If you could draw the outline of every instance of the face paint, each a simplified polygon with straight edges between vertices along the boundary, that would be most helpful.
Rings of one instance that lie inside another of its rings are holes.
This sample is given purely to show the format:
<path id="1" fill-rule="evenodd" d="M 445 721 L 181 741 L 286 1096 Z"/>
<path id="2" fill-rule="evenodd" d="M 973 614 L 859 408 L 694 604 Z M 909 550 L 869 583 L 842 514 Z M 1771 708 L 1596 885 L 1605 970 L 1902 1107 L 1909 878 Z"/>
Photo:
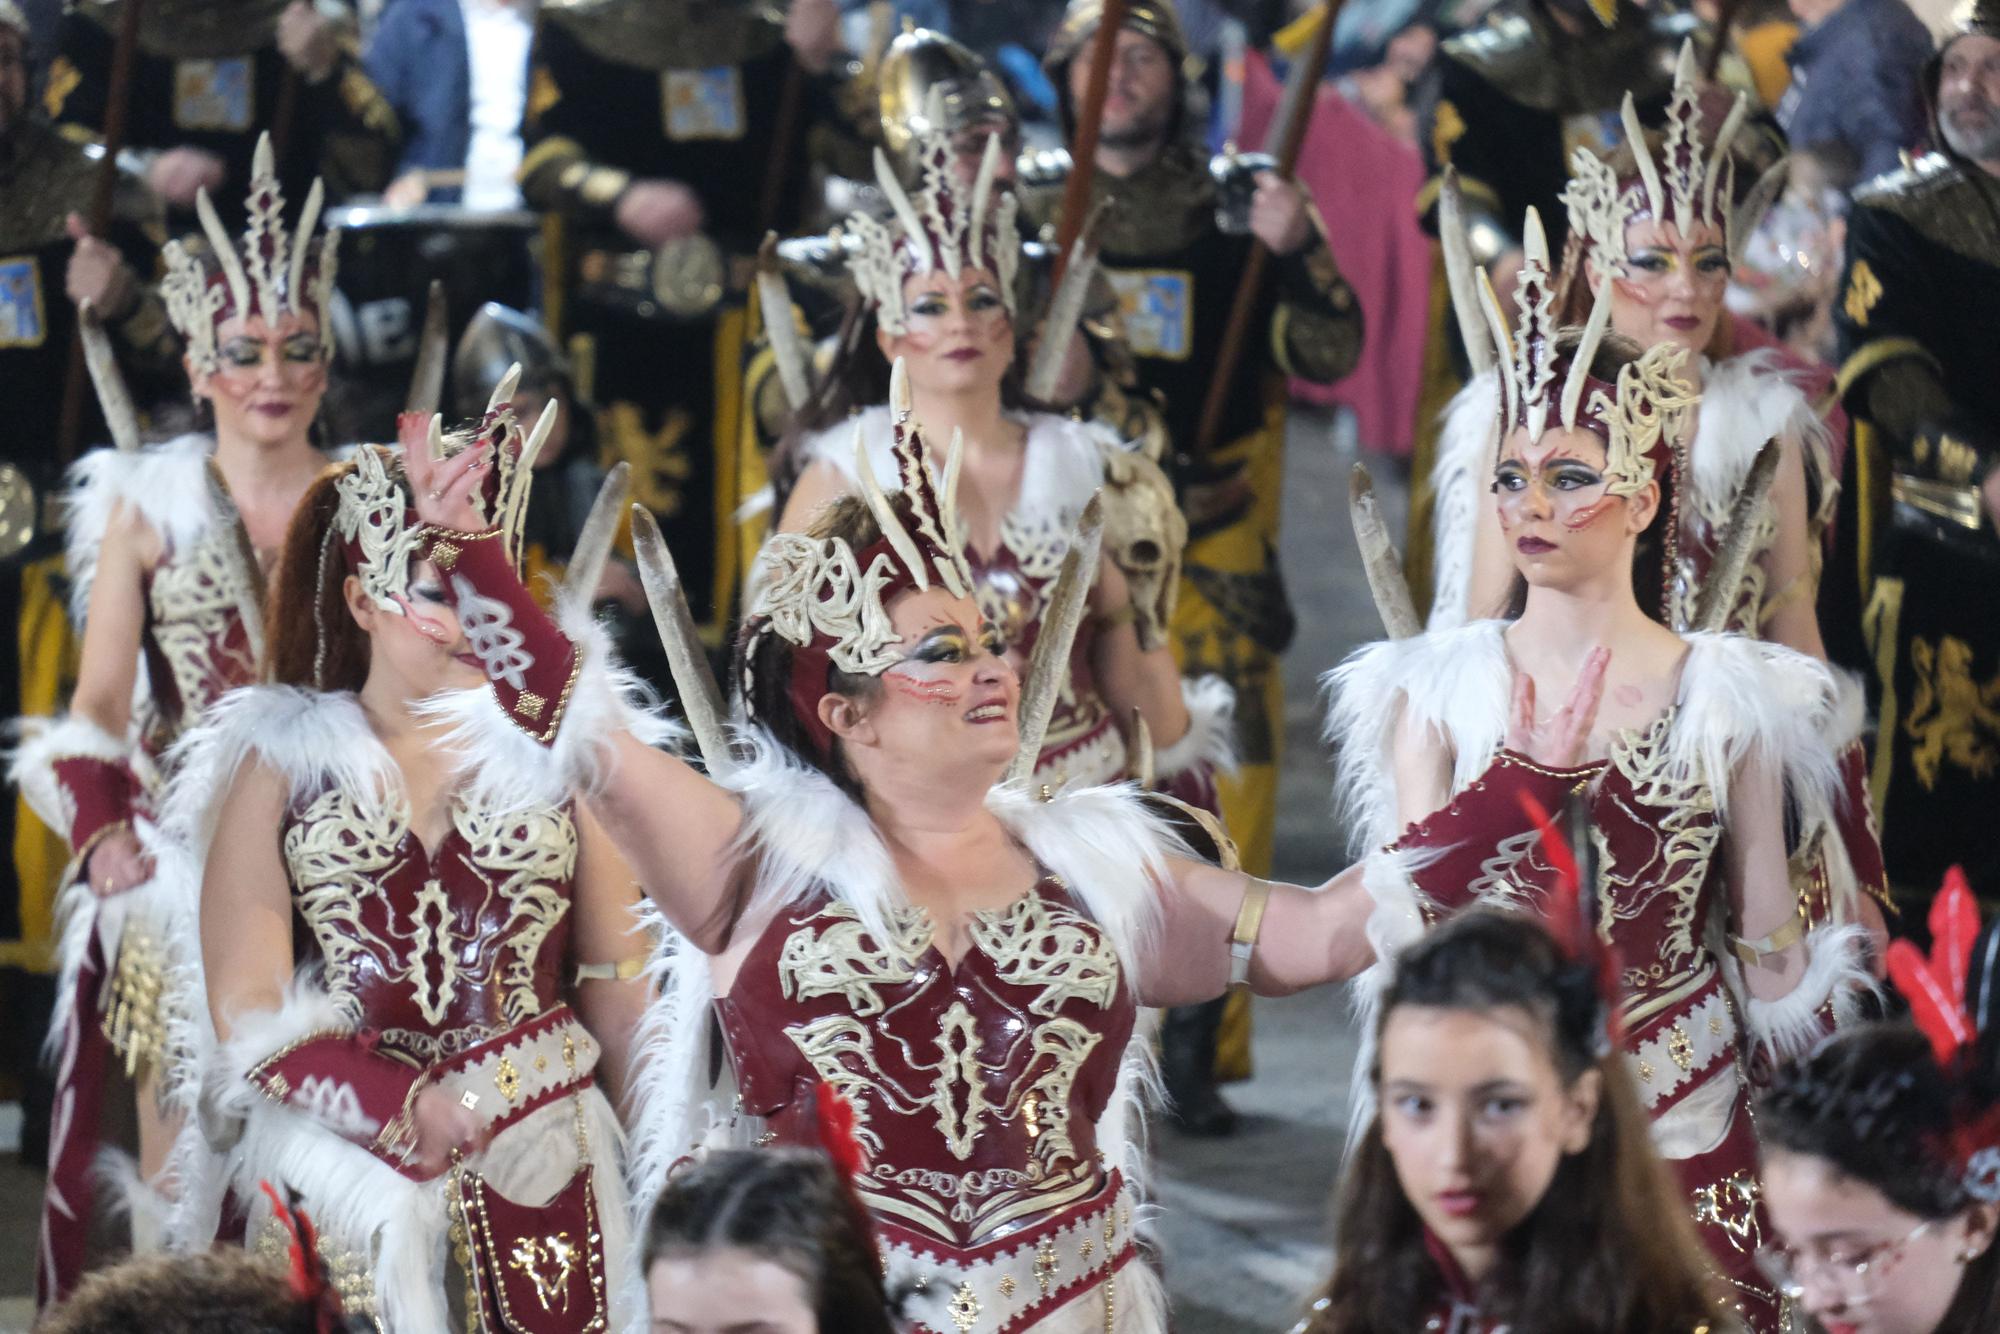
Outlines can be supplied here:
<path id="1" fill-rule="evenodd" d="M 1570 531 L 1579 531 L 1593 524 L 1608 510 L 1612 507 L 1618 498 L 1606 494 L 1602 499 L 1583 507 L 1562 521 L 1565 528 Z"/>
<path id="2" fill-rule="evenodd" d="M 943 680 L 929 681 L 919 679 L 897 669 L 891 669 L 883 675 L 884 681 L 899 693 L 918 701 L 945 707 L 955 707 L 963 700 L 963 694 L 951 682 Z"/>

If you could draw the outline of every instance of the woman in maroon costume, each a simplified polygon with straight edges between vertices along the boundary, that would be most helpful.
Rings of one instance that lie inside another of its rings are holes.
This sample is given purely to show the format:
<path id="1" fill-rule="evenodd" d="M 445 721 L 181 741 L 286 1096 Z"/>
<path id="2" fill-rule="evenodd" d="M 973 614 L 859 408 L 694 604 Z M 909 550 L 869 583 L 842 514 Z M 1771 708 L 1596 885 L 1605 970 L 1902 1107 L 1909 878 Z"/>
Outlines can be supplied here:
<path id="1" fill-rule="evenodd" d="M 1662 577 L 1675 568 L 1677 441 L 1693 396 L 1673 372 L 1682 352 L 1661 346 L 1645 353 L 1606 331 L 1610 311 L 1603 293 L 1585 330 L 1557 332 L 1540 223 L 1530 214 L 1519 329 L 1510 336 L 1489 288 L 1484 298 L 1498 351 L 1501 448 L 1491 481 L 1496 516 L 1526 590 L 1520 614 L 1377 645 L 1358 653 L 1329 677 L 1335 700 L 1328 730 L 1341 744 L 1342 783 L 1379 912 L 1370 933 L 1383 959 L 1435 921 L 1468 904 L 1532 905 L 1546 896 L 1551 868 L 1518 796 L 1526 791 L 1551 809 L 1572 791 L 1585 792 L 1602 869 L 1602 931 L 1623 960 L 1623 1042 L 1661 1154 L 1676 1168 L 1703 1236 L 1747 1323 L 1764 1334 L 1784 1328 L 1780 1300 L 1753 1264 L 1763 1222 L 1748 1101 L 1751 1077 L 1771 1059 L 1804 1048 L 1834 1022 L 1865 975 L 1862 928 L 1809 919 L 1786 874 L 1786 821 L 1825 821 L 1837 782 L 1829 731 L 1833 685 L 1824 667 L 1790 650 L 1733 636 L 1674 633 L 1653 618 Z M 1535 701 L 1566 701 L 1546 713 Z"/>
<path id="2" fill-rule="evenodd" d="M 869 1166 L 856 1185 L 875 1219 L 891 1286 L 908 1288 L 920 1329 L 969 1331 L 1157 1331 L 1165 1320 L 1157 1283 L 1136 1260 L 1131 1112 L 1148 1049 L 1136 1030 L 1139 1007 L 1213 998 L 1236 976 L 1271 994 L 1351 975 L 1367 961 L 1358 875 L 1313 891 L 1262 882 L 1190 860 L 1127 787 L 1034 790 L 998 781 L 1021 748 L 1018 682 L 979 613 L 957 535 L 952 459 L 935 489 L 916 432 L 897 426 L 900 491 L 834 503 L 807 534 L 780 534 L 764 549 L 760 599 L 739 647 L 748 753 L 709 756 L 722 782 L 601 726 L 592 744 L 612 752 L 593 806 L 684 943 L 675 955 L 637 1110 L 635 1178 L 655 1183 L 673 1162 L 708 1145 L 811 1142 L 811 1091 L 823 1080 L 851 1101 Z M 477 521 L 456 502 L 465 465 L 448 465 L 429 480 L 434 552 L 450 548 L 458 602 L 504 605 L 518 651 L 487 663 L 497 698 L 537 735 L 579 659 L 468 529 Z M 711 1013 L 721 1020 L 722 1052 L 708 1042 Z M 562 732 L 583 726 L 573 697 Z"/>

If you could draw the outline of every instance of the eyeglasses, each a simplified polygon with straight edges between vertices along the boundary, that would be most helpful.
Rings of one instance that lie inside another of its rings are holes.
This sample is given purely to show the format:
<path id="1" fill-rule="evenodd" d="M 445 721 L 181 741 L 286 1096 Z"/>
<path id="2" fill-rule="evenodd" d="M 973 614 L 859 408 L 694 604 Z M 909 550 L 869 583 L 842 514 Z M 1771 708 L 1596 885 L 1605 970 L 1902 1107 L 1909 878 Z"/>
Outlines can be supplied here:
<path id="1" fill-rule="evenodd" d="M 1773 1283 L 1781 1296 L 1795 1301 L 1803 1298 L 1810 1286 L 1831 1291 L 1848 1306 L 1870 1303 L 1879 1290 L 1882 1278 L 1903 1258 L 1910 1243 L 1937 1225 L 1937 1220 L 1925 1220 L 1899 1239 L 1880 1243 L 1850 1254 L 1803 1254 L 1787 1246 L 1768 1246 L 1759 1250 L 1755 1258 L 1760 1269 Z"/>

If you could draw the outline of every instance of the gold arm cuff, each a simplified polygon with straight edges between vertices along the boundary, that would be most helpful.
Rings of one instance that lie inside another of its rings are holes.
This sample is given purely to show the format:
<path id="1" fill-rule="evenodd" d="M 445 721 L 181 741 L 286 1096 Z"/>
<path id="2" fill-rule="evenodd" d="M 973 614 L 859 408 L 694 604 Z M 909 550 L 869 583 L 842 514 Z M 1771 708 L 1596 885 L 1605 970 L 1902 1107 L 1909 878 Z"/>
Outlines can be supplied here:
<path id="1" fill-rule="evenodd" d="M 1843 398 L 1859 380 L 1880 367 L 1895 361 L 1912 358 L 1921 359 L 1936 369 L 1937 359 L 1914 338 L 1893 337 L 1873 340 L 1860 347 L 1843 362 L 1836 374 L 1833 387 L 1836 396 Z"/>
<path id="2" fill-rule="evenodd" d="M 594 980 L 630 981 L 644 973 L 647 961 L 646 956 L 636 955 L 612 962 L 579 964 L 575 970 L 575 981 L 579 983 Z"/>
<path id="3" fill-rule="evenodd" d="M 1137 623 L 1137 610 L 1134 604 L 1128 601 L 1125 605 L 1115 610 L 1099 614 L 1093 618 L 1096 629 L 1101 633 L 1108 632 L 1122 625 Z"/>
<path id="4" fill-rule="evenodd" d="M 1231 934 L 1231 986 L 1242 986 L 1247 984 L 1251 960 L 1260 935 L 1272 887 L 1270 882 L 1253 878 L 1248 883 Z"/>
<path id="5" fill-rule="evenodd" d="M 1728 945 L 1732 952 L 1747 965 L 1755 966 L 1763 959 L 1781 952 L 1800 942 L 1805 936 L 1809 924 L 1803 912 L 1795 912 L 1792 918 L 1783 925 L 1758 940 L 1748 941 L 1733 935 L 1728 937 Z"/>

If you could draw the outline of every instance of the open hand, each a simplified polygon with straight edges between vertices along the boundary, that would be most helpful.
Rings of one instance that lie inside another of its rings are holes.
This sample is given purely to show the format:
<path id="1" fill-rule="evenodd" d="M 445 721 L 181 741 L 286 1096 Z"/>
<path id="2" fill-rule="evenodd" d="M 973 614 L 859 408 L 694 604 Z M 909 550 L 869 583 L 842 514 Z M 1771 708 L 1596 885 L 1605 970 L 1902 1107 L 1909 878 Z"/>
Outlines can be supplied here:
<path id="1" fill-rule="evenodd" d="M 424 447 L 405 451 L 404 467 L 418 519 L 433 527 L 468 533 L 483 531 L 487 526 L 475 498 L 492 464 L 492 445 L 484 444 L 463 450 L 449 459 L 433 459 Z"/>
<path id="2" fill-rule="evenodd" d="M 150 189 L 170 205 L 182 209 L 194 208 L 198 191 L 205 189 L 212 193 L 222 186 L 226 178 L 226 169 L 222 159 L 206 150 L 190 147 L 176 147 L 161 152 L 147 168 L 147 183 Z"/>
<path id="3" fill-rule="evenodd" d="M 1604 688 L 1611 651 L 1600 646 L 1587 655 L 1564 705 L 1546 720 L 1536 721 L 1534 680 L 1527 672 L 1516 672 L 1510 721 L 1504 745 L 1544 768 L 1570 769 L 1582 761 Z"/>

